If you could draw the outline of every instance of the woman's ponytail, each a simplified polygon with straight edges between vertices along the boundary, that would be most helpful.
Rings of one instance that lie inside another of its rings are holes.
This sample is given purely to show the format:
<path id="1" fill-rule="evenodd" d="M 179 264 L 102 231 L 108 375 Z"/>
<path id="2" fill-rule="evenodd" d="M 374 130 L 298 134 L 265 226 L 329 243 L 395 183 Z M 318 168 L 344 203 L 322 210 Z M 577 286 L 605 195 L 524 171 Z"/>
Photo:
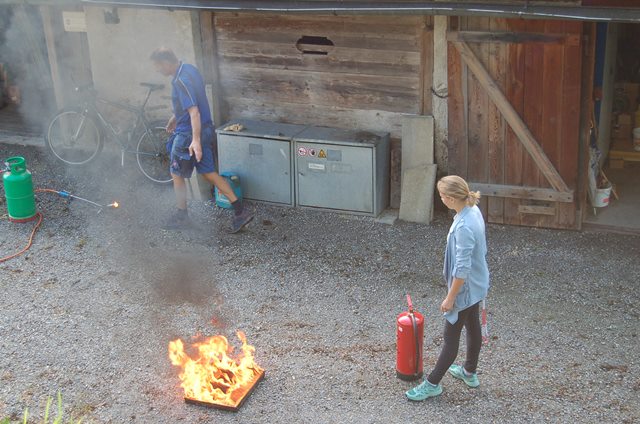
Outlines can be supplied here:
<path id="1" fill-rule="evenodd" d="M 478 204 L 481 196 L 479 191 L 469 191 L 467 198 L 467 205 L 470 206 L 474 206 Z"/>

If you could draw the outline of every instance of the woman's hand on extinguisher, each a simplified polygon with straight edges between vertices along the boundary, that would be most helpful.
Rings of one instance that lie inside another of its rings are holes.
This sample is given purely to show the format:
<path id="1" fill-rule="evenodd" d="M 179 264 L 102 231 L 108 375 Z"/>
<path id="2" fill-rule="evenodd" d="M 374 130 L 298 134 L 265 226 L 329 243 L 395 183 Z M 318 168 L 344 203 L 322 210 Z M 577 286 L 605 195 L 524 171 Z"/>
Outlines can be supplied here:
<path id="1" fill-rule="evenodd" d="M 450 298 L 448 295 L 443 301 L 440 307 L 440 311 L 444 313 L 451 311 L 453 308 L 455 300 L 455 298 Z"/>

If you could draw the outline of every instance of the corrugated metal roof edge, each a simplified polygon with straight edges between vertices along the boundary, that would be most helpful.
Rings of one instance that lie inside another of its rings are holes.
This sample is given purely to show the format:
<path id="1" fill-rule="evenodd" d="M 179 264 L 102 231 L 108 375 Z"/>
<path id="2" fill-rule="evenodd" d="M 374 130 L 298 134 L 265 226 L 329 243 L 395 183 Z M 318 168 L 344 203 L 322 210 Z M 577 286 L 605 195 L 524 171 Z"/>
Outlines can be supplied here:
<path id="1" fill-rule="evenodd" d="M 0 0 L 0 6 L 24 5 L 35 6 L 56 6 L 79 5 L 83 4 L 81 0 Z"/>
<path id="2" fill-rule="evenodd" d="M 353 1 L 349 2 L 323 1 L 303 2 L 240 0 L 215 1 L 199 0 L 82 0 L 83 3 L 117 6 L 140 7 L 158 7 L 174 9 L 195 9 L 234 12 L 310 13 L 315 14 L 329 13 L 336 14 L 412 14 L 464 16 L 473 15 L 538 19 L 562 19 L 588 21 L 640 23 L 640 8 L 615 8 L 576 6 L 523 5 L 439 2 L 370 2 Z"/>

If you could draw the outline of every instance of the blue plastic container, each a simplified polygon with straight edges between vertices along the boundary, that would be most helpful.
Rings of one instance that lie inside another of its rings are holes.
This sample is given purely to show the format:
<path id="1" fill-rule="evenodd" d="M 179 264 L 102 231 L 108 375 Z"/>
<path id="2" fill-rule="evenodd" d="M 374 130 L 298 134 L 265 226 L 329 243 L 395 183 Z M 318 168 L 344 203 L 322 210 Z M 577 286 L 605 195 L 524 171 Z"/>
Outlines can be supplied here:
<path id="1" fill-rule="evenodd" d="M 220 175 L 227 180 L 237 198 L 241 200 L 242 198 L 242 191 L 240 183 L 240 178 L 236 175 L 232 173 L 228 172 L 220 173 Z M 233 207 L 227 197 L 221 193 L 216 186 L 214 192 L 215 202 L 216 206 L 227 209 L 232 209 Z"/>

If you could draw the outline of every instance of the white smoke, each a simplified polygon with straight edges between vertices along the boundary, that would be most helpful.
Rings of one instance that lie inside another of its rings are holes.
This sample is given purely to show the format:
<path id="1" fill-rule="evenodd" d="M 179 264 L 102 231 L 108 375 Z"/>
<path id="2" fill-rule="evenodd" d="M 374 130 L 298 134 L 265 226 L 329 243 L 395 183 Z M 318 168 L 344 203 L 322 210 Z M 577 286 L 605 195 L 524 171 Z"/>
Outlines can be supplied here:
<path id="1" fill-rule="evenodd" d="M 18 87 L 19 95 L 19 104 L 18 109 L 23 120 L 32 127 L 41 128 L 50 117 L 55 108 L 52 83 L 41 17 L 37 7 L 24 5 L 0 6 L 0 62 L 7 71 L 8 79 L 4 85 L 10 84 Z"/>

